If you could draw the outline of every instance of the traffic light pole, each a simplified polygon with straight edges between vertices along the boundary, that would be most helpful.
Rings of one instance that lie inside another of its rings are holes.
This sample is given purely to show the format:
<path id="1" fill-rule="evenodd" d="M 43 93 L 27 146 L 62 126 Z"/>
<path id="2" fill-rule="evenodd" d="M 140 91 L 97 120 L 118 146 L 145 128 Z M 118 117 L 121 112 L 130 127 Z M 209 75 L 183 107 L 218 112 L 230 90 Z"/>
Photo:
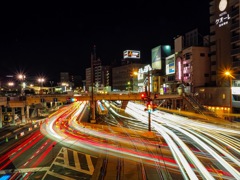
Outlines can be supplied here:
<path id="1" fill-rule="evenodd" d="M 149 104 L 151 100 L 150 89 L 150 73 L 148 68 L 148 102 Z M 148 131 L 151 131 L 151 111 L 148 111 Z"/>
<path id="2" fill-rule="evenodd" d="M 148 131 L 151 131 L 151 112 L 149 110 L 148 115 L 148 122 L 149 126 L 148 127 Z"/>

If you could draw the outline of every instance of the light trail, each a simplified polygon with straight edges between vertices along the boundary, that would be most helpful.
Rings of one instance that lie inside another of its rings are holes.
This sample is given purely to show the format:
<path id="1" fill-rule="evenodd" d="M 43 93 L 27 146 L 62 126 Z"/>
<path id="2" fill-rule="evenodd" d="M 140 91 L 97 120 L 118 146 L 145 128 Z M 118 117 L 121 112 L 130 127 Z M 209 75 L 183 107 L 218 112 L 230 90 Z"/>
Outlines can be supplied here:
<path id="1" fill-rule="evenodd" d="M 184 178 L 197 179 L 196 170 L 205 179 L 213 179 L 213 175 L 219 170 L 215 172 L 205 167 L 202 163 L 187 146 L 181 138 L 184 136 L 189 139 L 191 138 L 198 146 L 205 150 L 215 158 L 224 166 L 227 162 L 226 168 L 235 178 L 239 178 L 239 172 L 235 169 L 225 160 L 218 155 L 215 151 L 215 149 L 220 147 L 213 143 L 204 139 L 204 137 L 199 135 L 199 133 L 209 137 L 207 133 L 215 129 L 216 129 L 215 133 L 221 134 L 226 134 L 227 136 L 236 135 L 240 135 L 240 132 L 235 129 L 232 129 L 204 122 L 193 120 L 180 116 L 174 115 L 159 111 L 152 113 L 152 126 L 166 141 L 170 149 L 175 160 L 171 160 L 160 156 L 153 157 L 149 154 L 145 152 L 137 152 L 132 149 L 114 147 L 114 145 L 106 144 L 103 139 L 112 140 L 127 144 L 127 137 L 122 136 L 120 132 L 112 134 L 102 127 L 101 129 L 95 128 L 87 127 L 77 121 L 77 118 L 83 113 L 86 103 L 76 102 L 79 104 L 74 104 L 60 111 L 53 116 L 49 117 L 48 122 L 41 126 L 41 132 L 52 139 L 67 146 L 79 147 L 91 151 L 91 152 L 104 153 L 106 148 L 108 149 L 108 153 L 115 156 L 119 156 L 135 160 L 138 158 L 142 158 L 147 162 L 152 162 L 164 164 L 169 168 L 178 166 Z M 147 119 L 148 113 L 143 111 L 145 106 L 129 102 L 125 112 L 136 118 L 128 118 L 128 121 L 134 121 L 138 120 L 147 124 Z M 222 149 L 218 149 L 219 152 L 223 154 L 229 159 L 237 165 L 239 165 L 239 160 L 226 153 Z M 141 143 L 138 143 L 133 137 L 134 141 L 132 143 L 137 146 L 141 147 Z M 235 139 L 235 149 L 238 150 L 239 146 L 237 144 Z M 174 131 L 181 132 L 181 136 L 176 135 Z M 225 176 L 231 178 L 228 174 L 222 171 L 224 173 L 223 177 Z M 109 108 L 111 112 L 116 113 L 112 108 Z M 60 125 L 63 123 L 68 123 L 65 125 Z M 148 144 L 154 147 L 154 144 Z M 55 125 L 57 121 L 59 125 Z M 214 138 L 214 134 L 212 134 L 212 138 Z"/>

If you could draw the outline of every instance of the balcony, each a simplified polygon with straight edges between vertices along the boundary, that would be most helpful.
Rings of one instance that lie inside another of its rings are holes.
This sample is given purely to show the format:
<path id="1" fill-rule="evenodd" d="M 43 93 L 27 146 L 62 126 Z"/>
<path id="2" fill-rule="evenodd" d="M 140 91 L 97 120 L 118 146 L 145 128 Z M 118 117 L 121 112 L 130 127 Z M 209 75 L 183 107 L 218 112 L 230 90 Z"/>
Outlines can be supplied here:
<path id="1" fill-rule="evenodd" d="M 216 31 L 216 26 L 214 25 L 215 26 L 210 26 L 210 32 L 213 33 Z"/>
<path id="2" fill-rule="evenodd" d="M 210 48 L 210 52 L 216 52 L 216 45 L 212 45 Z"/>
<path id="3" fill-rule="evenodd" d="M 210 6 L 209 10 L 210 14 L 214 14 L 215 11 L 214 6 Z"/>
<path id="4" fill-rule="evenodd" d="M 210 36 L 210 42 L 215 42 L 216 40 L 216 36 L 214 35 L 212 36 Z"/>
<path id="5" fill-rule="evenodd" d="M 236 42 L 240 40 L 240 35 L 236 35 L 232 37 L 231 40 L 232 43 Z"/>
<path id="6" fill-rule="evenodd" d="M 210 24 L 215 24 L 216 17 L 214 16 L 210 16 Z"/>
<path id="7" fill-rule="evenodd" d="M 240 54 L 240 48 L 235 48 L 237 49 L 232 49 L 231 54 L 231 55 L 235 55 Z"/>
<path id="8" fill-rule="evenodd" d="M 235 29 L 239 28 L 239 22 L 234 22 L 233 24 L 232 22 L 231 29 L 231 30 L 235 30 Z"/>
<path id="9" fill-rule="evenodd" d="M 231 11 L 230 14 L 230 15 L 233 19 L 234 17 L 235 16 L 239 15 L 239 9 L 235 9 Z"/>
<path id="10" fill-rule="evenodd" d="M 240 61 L 236 61 L 234 62 L 233 62 L 232 66 L 234 67 L 232 68 L 240 67 Z"/>
<path id="11" fill-rule="evenodd" d="M 231 4 L 239 4 L 239 0 L 232 0 Z"/>

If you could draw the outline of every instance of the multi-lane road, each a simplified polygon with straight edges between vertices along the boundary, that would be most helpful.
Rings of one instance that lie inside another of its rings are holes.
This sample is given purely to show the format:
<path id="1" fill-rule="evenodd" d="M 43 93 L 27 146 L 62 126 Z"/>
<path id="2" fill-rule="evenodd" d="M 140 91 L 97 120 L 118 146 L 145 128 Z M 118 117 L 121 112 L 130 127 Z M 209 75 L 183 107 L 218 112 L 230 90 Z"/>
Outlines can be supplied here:
<path id="1" fill-rule="evenodd" d="M 1 153 L 0 160 L 0 174 L 7 179 L 78 179 L 82 178 L 87 179 L 179 179 L 240 179 L 240 159 L 239 149 L 240 151 L 239 139 L 240 133 L 238 123 L 229 125 L 216 119 L 212 124 L 201 118 L 195 117 L 194 120 L 182 115 L 178 115 L 161 111 L 156 111 L 151 113 L 151 125 L 152 131 L 148 132 L 148 112 L 144 111 L 144 106 L 137 103 L 129 102 L 125 110 L 119 109 L 111 103 L 106 102 L 105 106 L 108 107 L 108 115 L 98 119 L 98 124 L 90 124 L 86 122 L 87 117 L 89 113 L 89 106 L 88 102 L 76 102 L 65 106 L 49 116 L 40 127 L 36 127 L 32 132 L 18 140 L 19 144 L 13 143 L 8 151 Z M 6 143 L 0 146 L 6 146 Z"/>

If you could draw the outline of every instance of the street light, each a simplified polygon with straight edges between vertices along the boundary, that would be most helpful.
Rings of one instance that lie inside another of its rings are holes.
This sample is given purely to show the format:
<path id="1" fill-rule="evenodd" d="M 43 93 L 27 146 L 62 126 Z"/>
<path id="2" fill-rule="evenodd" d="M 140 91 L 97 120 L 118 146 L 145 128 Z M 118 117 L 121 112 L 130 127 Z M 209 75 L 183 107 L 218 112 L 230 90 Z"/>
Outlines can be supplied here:
<path id="1" fill-rule="evenodd" d="M 228 112 L 232 113 L 232 79 L 236 79 L 235 78 L 231 73 L 230 71 L 226 71 L 224 74 L 225 74 L 225 77 L 226 75 L 229 79 L 230 94 L 229 97 L 230 95 L 230 103 L 229 108 L 230 106 L 230 111 Z"/>
<path id="2" fill-rule="evenodd" d="M 131 87 L 131 82 L 129 80 L 127 83 L 128 88 L 127 86 L 127 88 L 130 93 Z"/>
<path id="3" fill-rule="evenodd" d="M 42 90 L 43 84 L 45 80 L 45 79 L 41 77 L 42 78 L 38 78 L 37 80 L 40 84 L 41 85 L 40 88 L 40 92 Z"/>
<path id="4" fill-rule="evenodd" d="M 53 87 L 52 87 L 54 83 L 54 81 L 49 81 L 49 82 L 51 86 L 51 94 L 53 94 Z"/>
<path id="5" fill-rule="evenodd" d="M 14 82 L 8 82 L 8 84 L 7 84 L 9 88 L 9 91 L 12 91 L 12 89 L 14 86 Z"/>
<path id="6" fill-rule="evenodd" d="M 21 95 L 24 95 L 24 89 L 26 85 L 26 83 L 24 82 L 26 78 L 27 77 L 23 74 L 18 74 L 17 77 L 20 81 L 21 83 L 20 87 L 21 85 Z"/>
<path id="7" fill-rule="evenodd" d="M 14 82 L 8 82 L 8 86 L 11 87 L 15 86 L 14 85 Z"/>

